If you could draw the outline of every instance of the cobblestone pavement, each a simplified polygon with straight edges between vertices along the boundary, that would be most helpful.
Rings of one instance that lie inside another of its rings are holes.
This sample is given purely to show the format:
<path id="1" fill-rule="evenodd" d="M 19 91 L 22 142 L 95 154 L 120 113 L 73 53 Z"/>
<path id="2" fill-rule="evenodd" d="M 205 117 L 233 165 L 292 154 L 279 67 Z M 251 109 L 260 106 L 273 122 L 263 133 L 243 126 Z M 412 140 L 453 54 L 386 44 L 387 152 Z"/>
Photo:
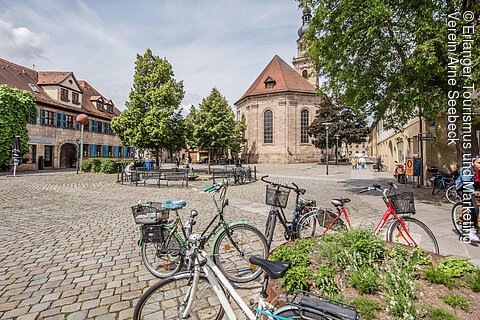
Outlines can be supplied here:
<path id="1" fill-rule="evenodd" d="M 210 181 L 197 181 L 188 188 L 178 186 L 162 187 L 139 187 L 115 184 L 116 176 L 99 174 L 76 174 L 72 172 L 44 172 L 33 174 L 24 174 L 18 178 L 0 176 L 0 315 L 0 319 L 126 319 L 132 317 L 134 306 L 143 291 L 157 281 L 143 266 L 137 245 L 138 229 L 133 220 L 130 208 L 140 200 L 186 199 L 189 203 L 187 210 L 196 208 L 199 214 L 197 230 L 202 230 L 202 225 L 208 222 L 215 209 L 209 195 L 201 191 Z M 257 178 L 266 173 L 270 175 L 269 179 L 287 183 L 294 182 L 307 190 L 306 198 L 314 198 L 321 207 L 328 205 L 329 199 L 340 196 L 352 198 L 354 224 L 368 225 L 380 218 L 385 206 L 378 194 L 358 194 L 359 189 L 374 182 L 391 180 L 389 173 L 373 173 L 369 170 L 350 171 L 349 166 L 331 167 L 331 175 L 325 176 L 325 166 L 308 164 L 304 165 L 259 165 Z M 460 244 L 453 232 L 449 214 L 451 206 L 428 196 L 429 190 L 415 189 L 417 199 L 417 217 L 429 225 L 439 240 L 441 253 L 458 255 L 471 258 L 476 263 L 480 262 L 478 248 L 465 244 Z M 231 205 L 227 209 L 227 220 L 243 219 L 263 230 L 268 210 L 265 204 L 265 183 L 258 181 L 248 185 L 230 187 L 228 193 Z M 245 285 L 240 295 L 251 299 L 259 290 L 259 283 Z M 278 228 L 274 245 L 284 242 L 282 229 Z M 293 194 L 288 203 L 293 204 Z"/>

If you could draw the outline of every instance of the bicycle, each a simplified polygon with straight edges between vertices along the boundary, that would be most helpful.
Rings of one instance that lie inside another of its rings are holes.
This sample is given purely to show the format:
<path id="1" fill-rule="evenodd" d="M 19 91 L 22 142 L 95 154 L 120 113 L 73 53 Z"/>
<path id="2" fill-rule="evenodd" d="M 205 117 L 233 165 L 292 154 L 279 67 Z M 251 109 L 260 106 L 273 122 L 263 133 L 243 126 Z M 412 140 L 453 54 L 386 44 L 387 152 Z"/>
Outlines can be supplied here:
<path id="1" fill-rule="evenodd" d="M 388 189 L 380 190 L 381 185 L 375 184 L 359 192 L 362 193 L 375 190 L 382 192 L 384 202 L 387 208 L 384 214 L 374 230 L 374 234 L 378 234 L 390 218 L 394 219 L 387 228 L 386 237 L 386 241 L 402 243 L 402 244 L 415 247 L 419 246 L 432 252 L 439 253 L 439 248 L 438 243 L 432 231 L 422 222 L 410 216 L 415 213 L 414 200 L 414 196 L 412 192 L 407 192 L 400 194 L 395 194 L 394 189 L 396 186 L 390 182 Z M 302 237 L 319 235 L 322 236 L 335 226 L 338 228 L 344 228 L 345 223 L 340 216 L 345 216 L 346 228 L 352 228 L 348 211 L 345 204 L 351 201 L 347 198 L 331 199 L 332 205 L 336 208 L 337 214 L 327 210 L 320 210 L 316 213 L 311 213 L 303 217 L 299 223 L 299 229 L 302 233 Z M 330 219 L 326 225 L 326 216 Z"/>
<path id="2" fill-rule="evenodd" d="M 446 191 L 451 185 L 455 185 L 455 181 L 458 177 L 458 172 L 448 173 L 443 172 L 438 170 L 438 168 L 428 168 L 427 171 L 433 174 L 432 178 L 431 179 L 434 187 L 432 191 L 432 195 L 434 195 L 438 194 L 441 190 L 445 190 Z"/>
<path id="3" fill-rule="evenodd" d="M 394 176 L 400 184 L 406 184 L 408 181 L 408 179 L 405 172 L 405 165 L 402 163 L 397 162 L 399 161 L 395 161 L 395 165 Z"/>
<path id="4" fill-rule="evenodd" d="M 373 163 L 373 170 L 380 172 L 386 172 L 388 168 L 387 167 L 387 166 L 383 164 L 383 163 L 379 165 L 380 164 L 375 163 L 374 165 Z"/>
<path id="5" fill-rule="evenodd" d="M 446 189 L 445 196 L 448 201 L 453 204 L 457 204 L 456 203 L 461 201 L 462 200 L 460 195 L 456 188 L 456 185 L 453 181 L 452 184 Z"/>
<path id="6" fill-rule="evenodd" d="M 300 196 L 305 194 L 306 190 L 300 188 L 294 183 L 291 184 L 295 187 L 292 187 L 276 183 L 266 180 L 268 176 L 264 176 L 260 179 L 266 183 L 266 204 L 271 206 L 268 216 L 265 229 L 265 235 L 269 249 L 272 242 L 277 219 L 279 219 L 284 229 L 284 236 L 287 241 L 296 239 L 298 234 L 297 227 L 298 223 L 302 216 L 312 211 L 315 211 L 316 202 L 313 200 L 300 200 Z M 296 199 L 291 221 L 288 222 L 283 209 L 286 208 L 290 191 L 294 191 L 296 194 Z"/>
<path id="7" fill-rule="evenodd" d="M 206 238 L 196 234 L 190 234 L 188 238 L 188 245 L 187 254 L 189 265 L 188 271 L 176 274 L 155 284 L 144 293 L 135 307 L 133 319 L 222 319 L 225 313 L 228 319 L 237 319 L 230 298 L 237 304 L 244 318 L 251 320 L 264 319 L 292 320 L 297 319 L 328 319 L 332 320 L 349 319 L 358 319 L 355 308 L 346 304 L 333 300 L 305 293 L 283 300 L 284 306 L 277 307 L 267 301 L 267 288 L 269 279 L 277 279 L 283 276 L 289 268 L 289 264 L 284 262 L 276 262 L 257 257 L 250 257 L 250 263 L 261 268 L 265 273 L 258 301 L 253 309 L 248 306 L 204 249 Z M 196 217 L 191 216 L 191 221 Z"/>
<path id="8" fill-rule="evenodd" d="M 463 206 L 466 205 L 462 202 L 457 202 L 453 207 L 451 212 L 452 218 L 452 222 L 456 232 L 460 236 L 464 236 L 467 231 L 467 232 L 474 226 L 469 220 L 464 229 L 463 224 L 464 219 L 463 215 L 466 214 L 470 215 L 470 212 L 472 205 L 468 206 Z M 475 201 L 480 201 L 480 196 L 471 196 L 475 197 Z M 480 226 L 480 214 L 477 222 Z"/>
<path id="9" fill-rule="evenodd" d="M 244 221 L 235 221 L 231 223 L 227 223 L 224 218 L 224 209 L 228 204 L 228 199 L 225 199 L 228 184 L 216 184 L 204 189 L 205 192 L 213 193 L 212 197 L 217 208 L 216 213 L 202 233 L 208 241 L 214 236 L 211 248 L 211 255 L 216 263 L 229 280 L 240 283 L 255 280 L 261 273 L 261 269 L 252 266 L 246 257 L 254 254 L 264 257 L 269 253 L 265 238 L 258 229 L 248 224 Z M 188 224 L 184 225 L 178 211 L 186 205 L 185 201 L 168 201 L 161 204 L 147 206 L 139 205 L 132 207 L 136 223 L 143 223 L 138 218 L 145 209 L 158 213 L 161 217 L 155 224 L 142 224 L 141 229 L 141 237 L 139 241 L 141 248 L 143 262 L 149 271 L 156 277 L 163 278 L 170 276 L 178 272 L 184 265 L 187 236 L 186 229 L 191 228 Z M 175 219 L 169 222 L 168 218 L 171 211 L 175 211 Z"/>

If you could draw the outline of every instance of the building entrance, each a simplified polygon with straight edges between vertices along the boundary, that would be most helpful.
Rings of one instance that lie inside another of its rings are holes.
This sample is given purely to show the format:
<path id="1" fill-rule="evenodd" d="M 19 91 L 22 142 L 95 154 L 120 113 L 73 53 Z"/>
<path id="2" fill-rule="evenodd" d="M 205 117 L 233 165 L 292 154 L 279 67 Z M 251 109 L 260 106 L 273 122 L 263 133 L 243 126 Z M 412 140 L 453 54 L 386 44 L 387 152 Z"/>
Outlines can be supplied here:
<path id="1" fill-rule="evenodd" d="M 62 146 L 60 152 L 60 168 L 74 168 L 76 164 L 76 146 L 72 144 L 68 143 L 67 143 L 63 145 Z"/>

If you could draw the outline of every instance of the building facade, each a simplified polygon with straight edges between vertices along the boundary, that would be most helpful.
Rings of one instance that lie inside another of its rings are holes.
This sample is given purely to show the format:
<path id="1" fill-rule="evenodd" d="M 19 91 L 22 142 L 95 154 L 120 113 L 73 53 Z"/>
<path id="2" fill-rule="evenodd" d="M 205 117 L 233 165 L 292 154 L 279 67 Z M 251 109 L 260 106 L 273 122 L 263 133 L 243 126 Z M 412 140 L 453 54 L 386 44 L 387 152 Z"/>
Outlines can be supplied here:
<path id="1" fill-rule="evenodd" d="M 24 155 L 19 170 L 33 170 L 47 168 L 71 168 L 76 166 L 77 156 L 80 140 L 80 125 L 76 120 L 77 114 L 86 114 L 89 118 L 89 122 L 84 128 L 84 143 L 83 158 L 95 157 L 110 158 L 117 160 L 134 157 L 134 148 L 122 146 L 120 140 L 112 131 L 110 125 L 111 119 L 121 113 L 110 100 L 105 97 L 85 81 L 78 81 L 72 72 L 38 72 L 0 58 L 0 84 L 6 84 L 11 87 L 29 91 L 35 99 L 36 114 L 30 114 L 27 120 L 27 127 L 29 138 L 29 153 Z"/>
<path id="2" fill-rule="evenodd" d="M 307 131 L 308 127 L 313 120 L 320 102 L 320 97 L 316 95 L 318 84 L 318 74 L 312 67 L 305 58 L 301 40 L 310 19 L 310 11 L 303 11 L 303 23 L 298 33 L 299 37 L 297 43 L 298 57 L 293 59 L 294 69 L 290 66 L 276 54 L 269 63 L 239 100 L 235 104 L 237 108 L 237 119 L 246 123 L 245 137 L 247 141 L 243 146 L 240 157 L 247 163 L 279 163 L 318 162 L 320 158 L 320 150 L 313 145 Z"/>

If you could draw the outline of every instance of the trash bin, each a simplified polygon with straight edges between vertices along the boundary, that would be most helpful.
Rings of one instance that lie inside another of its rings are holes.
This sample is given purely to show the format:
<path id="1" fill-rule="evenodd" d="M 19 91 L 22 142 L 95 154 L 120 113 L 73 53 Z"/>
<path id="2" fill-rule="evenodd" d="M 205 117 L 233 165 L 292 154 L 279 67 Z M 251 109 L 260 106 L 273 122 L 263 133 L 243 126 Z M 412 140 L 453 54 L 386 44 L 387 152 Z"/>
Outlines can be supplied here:
<path id="1" fill-rule="evenodd" d="M 38 170 L 43 170 L 44 168 L 44 157 L 42 156 L 41 155 L 38 159 Z"/>
<path id="2" fill-rule="evenodd" d="M 154 161 L 152 160 L 146 160 L 144 161 L 146 169 L 149 170 L 153 169 L 154 163 Z"/>

